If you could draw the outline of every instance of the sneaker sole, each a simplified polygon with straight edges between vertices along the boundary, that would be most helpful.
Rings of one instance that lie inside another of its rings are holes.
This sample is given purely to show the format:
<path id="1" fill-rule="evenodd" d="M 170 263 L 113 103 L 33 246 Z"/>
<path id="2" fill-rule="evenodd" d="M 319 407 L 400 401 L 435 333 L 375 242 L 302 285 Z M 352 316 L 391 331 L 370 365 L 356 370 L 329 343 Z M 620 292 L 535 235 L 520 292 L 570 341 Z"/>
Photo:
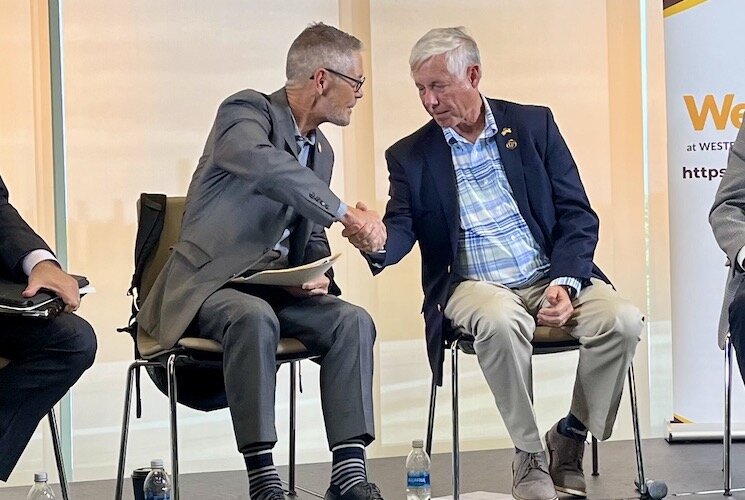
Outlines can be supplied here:
<path id="1" fill-rule="evenodd" d="M 575 489 L 564 487 L 557 485 L 555 485 L 555 489 L 559 492 L 565 493 L 573 496 L 585 498 L 587 497 L 586 491 L 583 491 Z"/>

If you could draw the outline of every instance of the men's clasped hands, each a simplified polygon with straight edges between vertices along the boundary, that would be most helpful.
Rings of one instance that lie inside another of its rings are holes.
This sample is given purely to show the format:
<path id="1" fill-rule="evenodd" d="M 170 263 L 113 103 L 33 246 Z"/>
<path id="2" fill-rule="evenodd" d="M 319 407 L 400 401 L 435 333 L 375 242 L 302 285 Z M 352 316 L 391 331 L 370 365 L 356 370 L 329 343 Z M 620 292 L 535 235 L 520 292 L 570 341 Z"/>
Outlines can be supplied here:
<path id="1" fill-rule="evenodd" d="M 345 227 L 342 234 L 353 245 L 360 250 L 366 252 L 377 252 L 383 249 L 387 238 L 386 228 L 377 212 L 368 208 L 364 202 L 357 202 L 356 207 L 348 207 L 348 210 L 341 220 Z"/>

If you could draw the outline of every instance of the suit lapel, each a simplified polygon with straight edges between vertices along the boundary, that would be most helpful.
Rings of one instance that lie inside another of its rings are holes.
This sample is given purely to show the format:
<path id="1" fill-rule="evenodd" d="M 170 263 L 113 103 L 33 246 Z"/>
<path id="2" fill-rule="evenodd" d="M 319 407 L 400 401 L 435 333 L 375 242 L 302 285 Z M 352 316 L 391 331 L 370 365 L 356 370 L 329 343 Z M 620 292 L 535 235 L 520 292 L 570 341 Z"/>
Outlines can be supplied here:
<path id="1" fill-rule="evenodd" d="M 285 150 L 297 158 L 299 154 L 299 148 L 295 137 L 296 127 L 289 105 L 285 89 L 281 88 L 269 96 L 269 99 L 276 112 L 276 119 L 274 124 L 275 132 L 283 138 L 285 143 L 284 146 Z"/>
<path id="2" fill-rule="evenodd" d="M 453 256 L 455 255 L 457 248 L 458 234 L 460 223 L 457 188 L 451 150 L 444 137 L 441 128 L 432 121 L 428 136 L 423 142 L 428 145 L 425 150 L 425 164 L 431 175 L 440 199 L 448 226 Z"/>
<path id="3" fill-rule="evenodd" d="M 513 192 L 513 196 L 516 201 L 519 210 L 525 220 L 529 220 L 530 208 L 524 175 L 524 170 L 520 150 L 521 146 L 517 124 L 513 123 L 504 103 L 500 101 L 487 99 L 491 108 L 499 131 L 495 137 L 505 173 Z"/>

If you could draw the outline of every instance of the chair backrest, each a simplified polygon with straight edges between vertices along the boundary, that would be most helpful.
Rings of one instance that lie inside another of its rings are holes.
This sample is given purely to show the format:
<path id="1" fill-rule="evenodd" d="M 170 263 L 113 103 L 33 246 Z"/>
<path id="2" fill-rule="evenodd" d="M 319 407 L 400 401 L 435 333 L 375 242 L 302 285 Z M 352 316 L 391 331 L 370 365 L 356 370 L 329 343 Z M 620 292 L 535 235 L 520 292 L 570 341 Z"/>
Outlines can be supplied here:
<path id="1" fill-rule="evenodd" d="M 138 305 L 142 304 L 148 295 L 154 283 L 169 257 L 173 247 L 178 241 L 180 235 L 185 203 L 185 197 L 166 197 L 162 228 L 155 246 L 143 264 L 137 296 Z M 142 356 L 149 357 L 163 350 L 154 338 L 138 328 L 137 333 L 137 348 Z M 141 225 L 145 222 L 141 220 L 143 196 L 137 202 L 138 217 Z"/>
<path id="2" fill-rule="evenodd" d="M 141 305 L 147 297 L 170 255 L 173 247 L 179 240 L 185 204 L 185 197 L 166 197 L 164 213 L 162 219 L 162 229 L 158 229 L 159 225 L 143 219 L 143 203 L 150 203 L 152 199 L 146 200 L 144 194 L 138 202 L 138 241 L 142 230 L 145 233 L 153 231 L 152 237 L 156 236 L 155 232 L 160 231 L 157 240 L 150 248 L 145 250 L 144 260 L 141 264 L 139 283 L 132 282 L 137 286 L 137 302 Z M 195 360 L 187 365 L 179 366 L 179 381 L 178 402 L 195 409 L 206 411 L 224 408 L 227 406 L 221 363 Z M 151 360 L 166 352 L 155 339 L 138 326 L 135 333 L 137 354 L 142 357 Z M 166 374 L 164 370 L 149 365 L 146 370 L 156 386 L 163 394 L 168 394 Z M 160 198 L 156 212 L 160 212 L 162 207 L 162 196 L 154 195 Z M 156 217 L 151 211 L 146 217 Z M 197 351 L 206 352 L 203 348 Z M 203 339 L 193 339 L 198 342 Z"/>
<path id="3" fill-rule="evenodd" d="M 144 264 L 140 286 L 138 292 L 138 300 L 140 304 L 144 301 L 152 287 L 158 275 L 163 268 L 171 252 L 172 247 L 176 244 L 180 236 L 182 219 L 185 206 L 185 197 L 167 197 L 165 215 L 163 228 L 155 250 Z M 138 216 L 140 211 L 140 203 L 138 200 Z"/>

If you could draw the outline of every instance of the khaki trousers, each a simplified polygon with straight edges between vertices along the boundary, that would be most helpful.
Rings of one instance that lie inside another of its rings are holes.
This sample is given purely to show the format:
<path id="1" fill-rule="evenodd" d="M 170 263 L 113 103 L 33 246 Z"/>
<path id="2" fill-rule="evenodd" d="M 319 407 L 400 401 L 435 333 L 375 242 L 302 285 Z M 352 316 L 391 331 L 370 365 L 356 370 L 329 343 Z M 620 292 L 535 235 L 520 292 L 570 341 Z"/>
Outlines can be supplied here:
<path id="1" fill-rule="evenodd" d="M 535 315 L 542 306 L 549 281 L 544 280 L 532 286 L 515 290 L 496 284 L 478 281 L 463 281 L 454 289 L 444 311 L 445 316 L 456 326 L 463 328 L 475 337 L 474 348 L 480 365 L 514 445 L 523 451 L 540 453 L 543 447 L 532 404 L 531 343 L 536 325 Z M 592 435 L 603 441 L 610 436 L 620 401 L 625 378 L 643 327 L 643 317 L 639 309 L 622 297 L 609 285 L 600 280 L 592 279 L 592 285 L 585 287 L 573 302 L 575 312 L 565 326 L 566 332 L 580 341 L 579 360 L 570 412 L 588 427 Z"/>

